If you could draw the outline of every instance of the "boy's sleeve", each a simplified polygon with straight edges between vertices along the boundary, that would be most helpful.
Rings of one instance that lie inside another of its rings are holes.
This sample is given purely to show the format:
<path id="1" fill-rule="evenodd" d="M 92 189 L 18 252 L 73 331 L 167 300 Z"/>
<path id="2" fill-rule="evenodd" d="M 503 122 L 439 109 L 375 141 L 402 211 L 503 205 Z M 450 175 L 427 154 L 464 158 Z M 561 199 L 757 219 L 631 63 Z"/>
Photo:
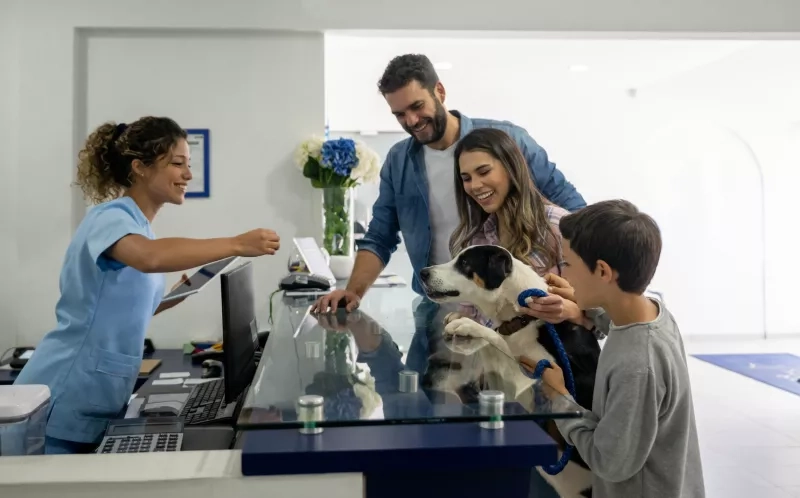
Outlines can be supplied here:
<path id="1" fill-rule="evenodd" d="M 137 221 L 132 214 L 121 205 L 105 206 L 101 205 L 93 209 L 102 209 L 102 211 L 96 214 L 88 231 L 86 244 L 90 255 L 101 271 L 114 271 L 122 269 L 125 265 L 109 257 L 106 253 L 114 244 L 127 235 L 135 234 L 147 237 L 146 231 Z"/>
<path id="2" fill-rule="evenodd" d="M 608 482 L 621 482 L 630 478 L 641 469 L 650 453 L 657 434 L 659 405 L 655 378 L 650 368 L 633 371 L 621 371 L 610 379 L 604 414 L 602 419 L 590 411 L 586 411 L 583 418 L 555 420 L 559 430 L 567 442 L 575 447 L 595 475 Z M 554 408 L 568 400 L 572 401 L 571 397 L 554 399 Z M 596 381 L 603 382 L 603 378 Z"/>
<path id="3" fill-rule="evenodd" d="M 585 311 L 585 315 L 593 322 L 594 326 L 593 332 L 598 340 L 606 338 L 609 332 L 611 321 L 604 309 L 600 308 L 593 308 Z"/>

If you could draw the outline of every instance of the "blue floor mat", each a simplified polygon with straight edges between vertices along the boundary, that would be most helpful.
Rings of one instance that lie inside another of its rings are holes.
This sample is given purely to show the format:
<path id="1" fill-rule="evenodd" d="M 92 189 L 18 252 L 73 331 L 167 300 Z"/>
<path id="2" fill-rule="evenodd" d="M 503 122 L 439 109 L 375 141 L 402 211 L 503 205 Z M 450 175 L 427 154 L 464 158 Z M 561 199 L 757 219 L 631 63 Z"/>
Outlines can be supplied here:
<path id="1" fill-rule="evenodd" d="M 773 354 L 704 354 L 692 355 L 694 357 L 730 371 L 735 372 L 758 381 L 800 396 L 800 357 L 792 354 L 780 353 Z"/>

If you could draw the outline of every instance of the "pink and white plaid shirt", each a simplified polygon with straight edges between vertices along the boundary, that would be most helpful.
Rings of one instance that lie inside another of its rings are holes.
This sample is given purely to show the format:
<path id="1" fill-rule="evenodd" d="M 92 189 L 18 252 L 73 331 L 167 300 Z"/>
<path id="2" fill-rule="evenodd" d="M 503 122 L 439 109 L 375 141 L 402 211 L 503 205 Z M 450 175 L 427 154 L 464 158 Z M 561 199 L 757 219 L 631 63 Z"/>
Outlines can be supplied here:
<path id="1" fill-rule="evenodd" d="M 561 235 L 559 227 L 559 220 L 570 212 L 556 205 L 548 204 L 545 209 L 547 217 L 556 238 L 557 244 L 556 250 L 558 257 L 558 263 L 553 267 L 545 271 L 539 273 L 543 276 L 547 273 L 561 274 L 562 249 L 561 244 Z M 470 245 L 500 245 L 496 215 L 492 214 L 487 219 L 482 227 L 470 241 Z M 480 313 L 478 309 L 471 305 L 467 304 L 462 304 L 459 312 L 465 317 L 469 317 L 478 322 L 490 328 L 494 328 L 494 324 Z M 536 263 L 536 267 L 540 268 L 544 265 L 545 257 L 542 253 L 533 252 L 529 257 Z"/>

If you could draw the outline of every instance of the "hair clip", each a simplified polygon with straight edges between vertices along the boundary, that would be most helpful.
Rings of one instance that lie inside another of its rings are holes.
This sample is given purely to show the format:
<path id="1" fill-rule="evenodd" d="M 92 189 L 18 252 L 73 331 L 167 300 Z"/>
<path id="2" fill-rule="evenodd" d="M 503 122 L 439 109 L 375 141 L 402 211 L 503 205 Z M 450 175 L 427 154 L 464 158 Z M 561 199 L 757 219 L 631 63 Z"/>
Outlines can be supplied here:
<path id="1" fill-rule="evenodd" d="M 128 127 L 129 126 L 125 123 L 119 123 L 116 127 L 113 136 L 112 141 L 116 141 L 121 135 Z"/>

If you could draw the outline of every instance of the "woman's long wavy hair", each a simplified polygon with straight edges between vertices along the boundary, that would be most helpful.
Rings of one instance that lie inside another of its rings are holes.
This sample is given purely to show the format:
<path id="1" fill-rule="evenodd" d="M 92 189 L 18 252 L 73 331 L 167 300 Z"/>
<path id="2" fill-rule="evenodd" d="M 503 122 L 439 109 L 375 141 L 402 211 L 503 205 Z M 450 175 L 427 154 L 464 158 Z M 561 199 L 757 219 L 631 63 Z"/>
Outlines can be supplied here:
<path id="1" fill-rule="evenodd" d="M 508 173 L 510 187 L 503 204 L 497 212 L 500 245 L 509 250 L 514 257 L 532 266 L 535 270 L 542 272 L 556 265 L 559 261 L 560 243 L 553 230 L 546 214 L 547 202 L 535 186 L 525 158 L 513 139 L 505 131 L 489 128 L 479 128 L 473 130 L 459 141 L 454 154 L 455 160 L 454 175 L 456 200 L 460 221 L 450 240 L 450 250 L 453 255 L 468 247 L 489 216 L 472 197 L 465 192 L 459 166 L 459 158 L 464 152 L 481 151 L 487 153 L 500 162 Z M 540 268 L 530 256 L 535 252 L 542 260 L 545 266 Z"/>

